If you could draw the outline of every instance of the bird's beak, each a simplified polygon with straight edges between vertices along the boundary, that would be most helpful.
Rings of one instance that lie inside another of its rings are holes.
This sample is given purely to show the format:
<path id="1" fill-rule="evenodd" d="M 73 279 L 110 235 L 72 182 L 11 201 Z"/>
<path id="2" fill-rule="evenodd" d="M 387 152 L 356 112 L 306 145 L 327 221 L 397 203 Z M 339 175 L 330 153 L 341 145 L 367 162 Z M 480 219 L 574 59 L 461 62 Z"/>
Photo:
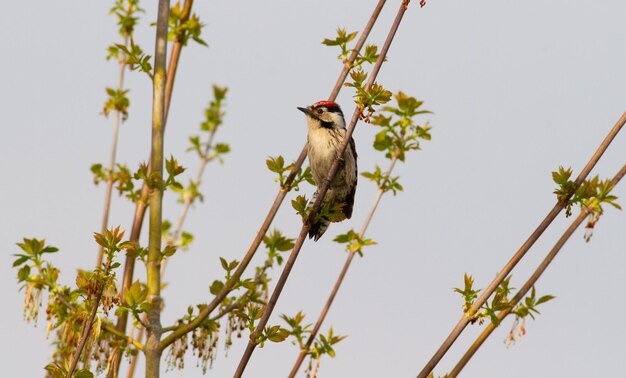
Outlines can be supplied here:
<path id="1" fill-rule="evenodd" d="M 309 108 L 301 107 L 297 107 L 297 109 L 301 111 L 307 115 L 308 116 L 313 117 L 313 113 Z"/>

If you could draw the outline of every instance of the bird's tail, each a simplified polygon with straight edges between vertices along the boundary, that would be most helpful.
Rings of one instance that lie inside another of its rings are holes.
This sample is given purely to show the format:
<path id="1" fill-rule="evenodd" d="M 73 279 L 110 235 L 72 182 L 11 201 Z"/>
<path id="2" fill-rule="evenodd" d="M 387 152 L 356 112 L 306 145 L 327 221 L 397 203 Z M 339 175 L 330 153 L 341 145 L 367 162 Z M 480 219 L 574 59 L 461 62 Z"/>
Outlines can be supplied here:
<path id="1" fill-rule="evenodd" d="M 324 233 L 325 233 L 329 226 L 331 221 L 325 217 L 316 217 L 319 219 L 310 221 L 310 226 L 308 234 L 309 238 L 313 238 L 317 242 Z M 313 195 L 309 203 L 309 213 L 318 196 L 318 191 L 316 190 Z M 328 200 L 328 191 L 325 200 Z"/>
<path id="2" fill-rule="evenodd" d="M 318 241 L 319 239 L 325 232 L 328 228 L 330 223 L 327 219 L 321 219 L 316 222 L 310 225 L 309 234 L 308 232 L 309 238 L 314 238 L 314 241 Z"/>

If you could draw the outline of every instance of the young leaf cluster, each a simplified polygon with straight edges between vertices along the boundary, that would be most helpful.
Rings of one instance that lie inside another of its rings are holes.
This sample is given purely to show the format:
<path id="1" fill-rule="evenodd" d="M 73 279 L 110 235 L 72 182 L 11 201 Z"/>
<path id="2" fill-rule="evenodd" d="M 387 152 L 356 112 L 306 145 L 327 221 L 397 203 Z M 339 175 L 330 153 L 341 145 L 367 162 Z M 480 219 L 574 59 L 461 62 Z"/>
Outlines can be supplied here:
<path id="1" fill-rule="evenodd" d="M 420 149 L 420 140 L 428 141 L 432 139 L 430 133 L 431 128 L 427 121 L 423 126 L 418 124 L 415 119 L 419 115 L 432 113 L 429 111 L 420 109 L 423 103 L 408 95 L 401 91 L 394 96 L 397 106 L 386 106 L 381 110 L 388 115 L 377 114 L 371 122 L 374 125 L 379 126 L 382 130 L 376 134 L 375 140 L 373 145 L 376 150 L 386 152 L 386 156 L 389 160 L 395 155 L 400 161 L 404 161 L 406 152 Z"/>
<path id="2" fill-rule="evenodd" d="M 348 58 L 349 54 L 352 50 L 347 47 L 348 43 L 350 42 L 357 36 L 358 32 L 349 32 L 344 28 L 339 28 L 336 30 L 337 36 L 333 39 L 325 38 L 321 43 L 327 46 L 338 46 L 341 50 L 341 54 L 337 58 L 345 64 L 348 62 Z"/>
<path id="3" fill-rule="evenodd" d="M 221 163 L 223 163 L 223 155 L 230 152 L 230 145 L 223 143 L 214 143 L 213 139 L 215 134 L 223 123 L 225 113 L 223 108 L 228 91 L 228 87 L 220 87 L 213 84 L 213 100 L 210 101 L 209 105 L 204 111 L 204 119 L 200 126 L 200 131 L 205 133 L 203 140 L 200 135 L 194 135 L 189 137 L 190 147 L 186 150 L 195 152 L 202 161 L 209 162 L 217 159 Z"/>
<path id="4" fill-rule="evenodd" d="M 321 358 L 325 355 L 332 357 L 336 356 L 334 349 L 334 345 L 345 339 L 348 336 L 335 335 L 332 326 L 326 334 L 318 334 L 315 340 L 312 344 L 305 352 L 309 358 L 309 362 L 307 370 L 307 377 L 316 377 L 315 373 L 319 368 Z M 305 315 L 301 310 L 292 317 L 283 314 L 279 317 L 287 324 L 287 335 L 293 339 L 291 344 L 297 345 L 300 350 L 306 349 L 306 341 L 311 333 L 311 324 L 304 324 Z"/>
<path id="5" fill-rule="evenodd" d="M 399 182 L 400 176 L 392 177 L 382 172 L 381 168 L 376 164 L 374 172 L 365 172 L 361 173 L 362 176 L 373 182 L 375 182 L 378 188 L 385 192 L 391 191 L 394 196 L 400 191 L 404 190 L 403 186 Z"/>
<path id="6" fill-rule="evenodd" d="M 134 173 L 124 164 L 116 163 L 116 169 L 112 171 L 99 163 L 97 163 L 92 165 L 90 169 L 93 175 L 94 184 L 98 185 L 101 182 L 107 182 L 111 180 L 120 196 L 123 195 L 132 202 L 136 202 L 140 198 L 141 194 L 140 186 L 134 181 L 145 180 L 148 175 L 148 166 L 142 162 Z"/>
<path id="7" fill-rule="evenodd" d="M 135 28 L 139 19 L 138 14 L 145 11 L 139 7 L 139 0 L 116 0 L 114 6 L 110 9 L 109 14 L 115 14 L 117 19 L 118 31 L 123 40 L 132 40 Z M 113 58 L 125 64 L 124 57 L 120 55 L 120 47 L 115 43 L 107 48 L 107 60 Z"/>
<path id="8" fill-rule="evenodd" d="M 293 168 L 295 163 L 293 163 L 286 165 L 283 157 L 280 155 L 277 157 L 268 157 L 266 164 L 269 170 L 277 174 L 279 176 L 274 180 L 285 190 L 292 190 L 299 191 L 299 186 L 304 180 L 312 185 L 316 185 L 312 178 L 310 167 L 304 168 L 306 169 L 299 168 L 298 172 L 288 188 L 286 184 L 287 177 Z"/>
<path id="9" fill-rule="evenodd" d="M 102 111 L 106 118 L 112 111 L 116 111 L 121 114 L 124 121 L 128 118 L 128 109 L 130 105 L 130 101 L 126 94 L 130 91 L 128 89 L 124 90 L 118 90 L 108 87 L 107 86 L 106 90 L 108 97 L 105 103 Z"/>
<path id="10" fill-rule="evenodd" d="M 118 32 L 120 36 L 124 38 L 132 36 L 136 25 L 137 25 L 138 19 L 137 14 L 145 11 L 139 7 L 139 0 L 115 0 L 114 6 L 110 9 L 109 14 L 114 14 L 117 18 L 117 24 L 119 28 Z"/>
<path id="11" fill-rule="evenodd" d="M 119 56 L 119 52 L 122 52 L 124 55 L 125 62 L 132 71 L 137 70 L 146 74 L 152 79 L 153 78 L 152 67 L 151 63 L 152 57 L 144 52 L 140 46 L 134 43 L 135 42 L 131 39 L 130 45 L 128 46 L 121 44 L 114 44 L 114 46 L 117 50 L 117 56 Z M 111 50 L 108 51 L 111 53 Z"/>
<path id="12" fill-rule="evenodd" d="M 175 5 L 170 8 L 169 25 L 169 29 L 168 36 L 169 40 L 178 42 L 185 46 L 187 45 L 190 38 L 199 44 L 208 47 L 207 43 L 200 38 L 201 33 L 204 26 L 200 21 L 199 17 L 194 13 L 190 16 L 186 14 L 184 8 L 181 7 L 180 0 Z"/>
<path id="13" fill-rule="evenodd" d="M 406 152 L 420 150 L 420 140 L 429 141 L 431 137 L 429 124 L 419 125 L 416 120 L 416 116 L 432 113 L 429 111 L 420 109 L 423 103 L 401 91 L 394 96 L 397 106 L 385 106 L 380 113 L 375 115 L 371 121 L 371 124 L 382 128 L 376 135 L 372 146 L 377 150 L 385 153 L 385 157 L 394 161 L 398 160 L 404 162 L 406 158 Z M 390 191 L 395 195 L 404 189 L 399 182 L 399 176 L 391 177 L 391 172 L 385 173 L 377 164 L 373 172 L 362 172 L 362 176 L 373 182 L 384 192 Z"/>
<path id="14" fill-rule="evenodd" d="M 586 232 L 584 237 L 587 242 L 589 242 L 597 223 L 604 212 L 603 204 L 609 204 L 617 209 L 621 210 L 621 206 L 615 201 L 619 198 L 611 193 L 613 186 L 610 180 L 599 180 L 597 176 L 591 180 L 589 185 L 593 194 L 589 197 L 581 200 L 581 208 L 585 210 L 589 213 L 586 225 Z"/>
<path id="15" fill-rule="evenodd" d="M 474 280 L 472 276 L 464 273 L 464 289 L 456 288 L 453 290 L 462 296 L 464 302 L 463 307 L 464 312 L 469 318 L 472 323 L 479 321 L 482 325 L 483 319 L 488 318 L 495 326 L 499 325 L 500 321 L 497 316 L 498 312 L 505 310 L 510 308 L 510 302 L 508 296 L 512 288 L 509 288 L 510 276 L 505 279 L 497 288 L 490 302 L 485 302 L 480 310 L 471 314 L 471 309 L 481 289 L 473 289 Z"/>
<path id="16" fill-rule="evenodd" d="M 334 345 L 345 339 L 348 335 L 335 335 L 332 326 L 328 331 L 326 335 L 320 333 L 310 349 L 307 353 L 310 356 L 309 363 L 306 370 L 307 378 L 313 378 L 317 377 L 317 372 L 319 369 L 321 359 L 325 354 L 333 358 L 337 355 L 334 350 Z"/>
<path id="17" fill-rule="evenodd" d="M 558 203 L 565 207 L 567 217 L 571 216 L 573 206 L 578 205 L 589 213 L 589 218 L 586 227 L 585 241 L 589 241 L 595 226 L 604 212 L 603 204 L 608 204 L 616 208 L 621 210 L 621 206 L 616 202 L 617 196 L 611 194 L 612 186 L 610 179 L 600 180 L 598 176 L 586 180 L 575 190 L 575 183 L 570 179 L 572 172 L 572 168 L 564 169 L 561 165 L 557 171 L 552 172 L 553 181 L 559 186 L 554 192 L 557 196 Z"/>
<path id="18" fill-rule="evenodd" d="M 528 315 L 535 321 L 535 314 L 541 314 L 537 309 L 538 305 L 545 303 L 555 298 L 553 295 L 545 295 L 537 298 L 535 287 L 533 285 L 530 296 L 528 296 L 513 309 L 512 313 L 515 314 L 515 320 L 507 338 L 507 343 L 510 344 L 516 342 L 516 334 L 518 338 L 525 335 L 525 322 Z"/>
<path id="19" fill-rule="evenodd" d="M 349 73 L 353 81 L 345 84 L 345 86 L 354 88 L 356 92 L 354 96 L 354 100 L 361 112 L 360 117 L 366 122 L 370 122 L 371 118 L 375 111 L 374 107 L 389 102 L 392 96 L 392 93 L 381 85 L 375 82 L 370 85 L 366 85 L 367 73 L 362 70 L 354 70 Z"/>
<path id="20" fill-rule="evenodd" d="M 359 32 L 347 32 L 345 28 L 338 28 L 336 31 L 336 37 L 333 39 L 326 38 L 321 43 L 327 46 L 338 46 L 341 51 L 337 58 L 344 64 L 349 64 L 349 56 L 354 50 L 348 47 L 348 43 L 353 40 Z M 351 68 L 355 68 L 360 69 L 364 63 L 374 64 L 379 57 L 378 46 L 371 44 L 366 45 L 363 53 L 359 53 L 352 64 Z"/>
<path id="21" fill-rule="evenodd" d="M 474 313 L 470 313 L 471 309 L 475 302 L 481 289 L 473 289 L 474 282 L 473 278 L 465 272 L 464 279 L 464 285 L 463 289 L 455 287 L 454 291 L 460 294 L 463 299 L 463 311 L 473 324 L 477 321 L 481 324 L 485 319 L 489 319 L 494 326 L 499 326 L 501 321 L 497 314 L 503 311 L 509 311 L 515 314 L 516 318 L 514 324 L 514 329 L 518 326 L 519 322 L 529 316 L 534 319 L 534 314 L 540 314 L 535 307 L 554 298 L 552 295 L 547 295 L 537 298 L 535 289 L 533 286 L 531 295 L 524 298 L 524 300 L 516 305 L 509 297 L 510 293 L 514 288 L 510 287 L 510 276 L 503 280 L 496 290 L 490 301 L 486 301 L 480 309 Z M 513 330 L 510 334 L 513 335 Z"/>
<path id="22" fill-rule="evenodd" d="M 374 245 L 377 243 L 375 241 L 361 237 L 357 232 L 351 229 L 347 233 L 339 235 L 335 237 L 334 241 L 340 244 L 346 244 L 345 250 L 351 253 L 358 253 L 362 258 L 363 254 L 362 251 L 363 247 L 368 246 Z"/>

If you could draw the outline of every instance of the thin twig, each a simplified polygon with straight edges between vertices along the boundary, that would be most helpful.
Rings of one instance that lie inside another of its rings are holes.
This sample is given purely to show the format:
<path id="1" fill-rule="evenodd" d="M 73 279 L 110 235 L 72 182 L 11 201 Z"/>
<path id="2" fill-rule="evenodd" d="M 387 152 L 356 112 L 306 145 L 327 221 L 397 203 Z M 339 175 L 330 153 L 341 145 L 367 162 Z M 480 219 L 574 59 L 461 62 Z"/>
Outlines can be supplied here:
<path id="1" fill-rule="evenodd" d="M 305 345 L 301 346 L 301 350 L 297 359 L 289 375 L 289 378 L 294 378 L 311 347 L 330 309 L 354 257 L 358 249 L 352 248 L 349 252 L 343 267 L 329 296 L 325 305 L 308 337 Z M 359 233 L 359 238 L 363 239 L 373 216 L 382 197 L 385 192 L 383 188 L 379 187 L 374 201 Z M 396 152 L 393 156 L 384 177 L 389 178 L 392 172 L 399 155 Z"/>
<path id="2" fill-rule="evenodd" d="M 257 344 L 257 340 L 261 335 L 270 317 L 298 255 L 306 237 L 310 227 L 309 222 L 304 222 L 303 226 L 294 246 L 289 258 L 287 261 L 270 299 L 265 308 L 262 316 L 254 332 L 250 335 L 250 339 L 234 376 L 241 377 Z M 353 133 L 362 111 L 357 107 L 355 110 L 343 141 L 329 170 L 327 177 L 320 189 L 316 200 L 309 215 L 310 219 L 315 219 L 321 207 L 322 201 L 339 167 L 339 161 L 342 156 Z M 379 56 L 372 70 L 366 88 L 368 88 L 373 84 L 382 65 L 408 5 L 408 1 L 404 0 L 401 4 L 395 19 L 388 34 Z"/>
<path id="3" fill-rule="evenodd" d="M 104 208 L 101 229 L 101 234 L 104 234 L 108 227 L 111 203 L 112 191 L 114 182 L 113 173 L 115 169 L 119 130 L 122 118 L 121 110 L 116 110 L 114 116 L 113 133 L 109 166 L 109 177 L 106 183 Z M 124 56 L 122 55 L 119 62 L 119 76 L 117 89 L 120 93 L 123 90 L 126 64 Z M 101 267 L 104 249 L 100 244 L 98 252 L 96 267 Z M 128 34 L 124 39 L 124 46 L 128 46 L 129 39 Z"/>
<path id="4" fill-rule="evenodd" d="M 559 201 L 548 214 L 541 223 L 520 248 L 497 276 L 489 285 L 475 302 L 469 310 L 467 314 L 464 314 L 445 341 L 440 347 L 418 375 L 418 378 L 426 378 L 445 354 L 461 333 L 468 324 L 472 315 L 479 311 L 482 306 L 504 279 L 509 275 L 511 271 L 548 227 L 564 207 L 564 204 L 569 200 L 569 196 L 565 201 Z M 574 191 L 578 188 L 586 178 L 620 130 L 626 121 L 626 111 L 611 130 L 578 176 L 574 184 Z"/>
<path id="5" fill-rule="evenodd" d="M 68 372 L 67 378 L 72 378 L 73 374 L 75 370 L 81 355 L 84 349 L 90 334 L 97 311 L 105 288 L 103 283 L 101 288 L 97 292 L 95 297 L 93 307 L 90 315 L 86 323 L 84 323 L 82 327 L 81 338 L 78 346 L 73 355 Z M 104 277 L 108 276 L 110 267 L 110 260 L 107 260 L 104 269 Z"/>
<path id="6" fill-rule="evenodd" d="M 214 137 L 218 128 L 214 128 L 209 135 L 208 140 L 200 157 L 200 162 L 193 185 L 197 188 L 199 188 L 202 182 L 202 178 L 207 164 L 212 160 L 208 155 L 213 144 Z M 168 243 L 171 245 L 175 244 L 181 234 L 183 225 L 186 219 L 186 217 L 193 201 L 193 196 L 189 195 L 183 197 L 183 205 L 175 228 Z M 168 260 L 167 258 L 163 260 L 161 267 L 161 275 L 164 276 Z"/>
<path id="7" fill-rule="evenodd" d="M 124 333 L 119 332 L 112 324 L 104 323 L 103 325 L 103 329 L 108 332 L 122 340 L 125 340 L 134 346 L 139 350 L 143 351 L 144 348 L 143 344 L 129 336 Z"/>
<path id="8" fill-rule="evenodd" d="M 219 305 L 233 289 L 254 256 L 255 253 L 267 232 L 282 202 L 286 195 L 291 189 L 291 185 L 304 161 L 307 154 L 306 145 L 305 145 L 284 184 L 279 191 L 264 221 L 252 243 L 231 277 L 225 284 L 222 289 L 209 304 L 202 308 L 199 314 L 193 320 L 186 324 L 181 326 L 163 339 L 160 344 L 161 349 L 165 349 L 183 335 L 198 327 Z M 385 2 L 381 0 L 376 7 L 368 23 L 354 49 L 353 53 L 349 56 L 349 61 L 353 62 L 364 44 L 367 37 Z M 349 69 L 344 67 L 331 93 L 329 99 L 334 100 L 347 76 Z"/>
<path id="9" fill-rule="evenodd" d="M 516 305 L 522 300 L 544 272 L 571 236 L 590 213 L 587 207 L 582 207 L 580 214 L 571 224 L 563 234 L 532 275 L 511 300 L 507 309 L 499 312 L 497 316 L 500 322 L 513 311 Z M 457 377 L 458 375 L 484 342 L 491 334 L 496 327 L 491 321 L 447 376 L 451 378 Z M 624 165 L 611 181 L 611 188 L 615 187 L 626 173 L 626 165 Z"/>

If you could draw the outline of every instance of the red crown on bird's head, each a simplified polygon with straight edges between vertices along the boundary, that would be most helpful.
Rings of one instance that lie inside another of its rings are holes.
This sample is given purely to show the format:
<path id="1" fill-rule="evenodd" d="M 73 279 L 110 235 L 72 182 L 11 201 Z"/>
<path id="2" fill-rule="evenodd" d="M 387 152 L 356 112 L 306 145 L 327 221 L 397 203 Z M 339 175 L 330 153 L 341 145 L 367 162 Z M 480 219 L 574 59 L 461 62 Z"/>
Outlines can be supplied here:
<path id="1" fill-rule="evenodd" d="M 339 107 L 338 106 L 338 104 L 332 101 L 326 100 L 322 100 L 313 104 L 314 107 L 319 106 L 323 106 L 329 108 Z"/>

